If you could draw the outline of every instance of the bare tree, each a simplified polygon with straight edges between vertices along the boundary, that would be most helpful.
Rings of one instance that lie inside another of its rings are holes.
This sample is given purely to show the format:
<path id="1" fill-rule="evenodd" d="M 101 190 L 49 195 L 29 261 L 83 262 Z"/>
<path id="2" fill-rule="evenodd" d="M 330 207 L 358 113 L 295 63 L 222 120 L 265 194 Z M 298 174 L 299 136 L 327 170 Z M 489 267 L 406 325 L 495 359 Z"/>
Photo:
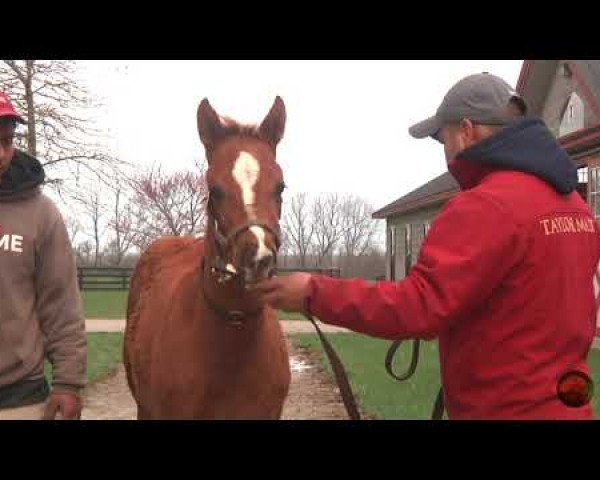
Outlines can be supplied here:
<path id="1" fill-rule="evenodd" d="M 107 226 L 104 223 L 105 205 L 102 199 L 101 194 L 98 190 L 85 193 L 81 193 L 76 199 L 81 207 L 82 209 L 82 213 L 90 223 L 90 228 L 91 232 L 85 232 L 93 239 L 94 251 L 94 267 L 98 266 L 100 258 L 101 242 Z"/>
<path id="2" fill-rule="evenodd" d="M 280 247 L 278 251 L 278 266 L 286 268 L 289 262 L 292 251 L 289 237 L 287 232 L 283 227 L 281 230 L 281 243 Z"/>
<path id="3" fill-rule="evenodd" d="M 117 165 L 119 161 L 106 153 L 92 140 L 100 134 L 93 127 L 93 123 L 86 113 L 95 104 L 93 99 L 77 75 L 77 69 L 75 61 L 41 60 L 5 60 L 0 63 L 0 88 L 7 92 L 27 121 L 24 134 L 18 136 L 17 145 L 31 155 L 38 158 L 44 166 L 48 177 L 48 181 L 57 191 L 66 187 L 60 185 L 65 178 L 77 178 L 82 173 L 91 172 L 103 179 L 107 178 L 104 165 Z"/>
<path id="4" fill-rule="evenodd" d="M 74 246 L 76 238 L 77 238 L 78 234 L 82 232 L 82 227 L 81 222 L 77 219 L 75 215 L 71 214 L 65 216 L 65 225 L 67 229 L 69 237 L 70 244 Z"/>
<path id="5" fill-rule="evenodd" d="M 377 231 L 377 222 L 372 218 L 373 208 L 370 204 L 361 198 L 355 195 L 348 195 L 343 199 L 341 210 L 341 214 L 343 227 L 342 240 L 341 238 L 342 255 L 350 257 L 363 255 L 369 248 L 373 246 L 373 241 Z"/>
<path id="6" fill-rule="evenodd" d="M 327 266 L 331 266 L 332 258 L 343 234 L 342 197 L 336 193 L 331 193 L 318 196 L 314 201 L 312 207 L 312 216 L 315 233 L 314 250 L 317 266 L 322 267 Z"/>
<path id="7" fill-rule="evenodd" d="M 121 180 L 115 178 L 114 184 L 111 190 L 112 196 L 112 217 L 108 225 L 114 235 L 110 243 L 110 254 L 117 266 L 120 265 L 125 255 L 133 245 L 136 237 L 136 233 L 134 229 L 134 208 L 127 198 L 127 192 Z"/>
<path id="8" fill-rule="evenodd" d="M 377 221 L 372 218 L 373 206 L 357 195 L 351 194 L 344 197 L 341 208 L 342 230 L 339 252 L 340 256 L 339 263 L 345 276 L 352 276 L 356 275 L 365 276 L 371 276 L 372 272 L 377 270 L 374 265 L 380 265 L 380 253 L 376 244 L 378 229 Z"/>
<path id="9" fill-rule="evenodd" d="M 307 259 L 314 233 L 314 225 L 311 218 L 310 207 L 306 193 L 297 193 L 291 199 L 289 203 L 284 205 L 284 212 L 282 222 L 282 231 L 285 233 L 286 243 L 289 253 L 298 257 L 301 268 L 305 268 Z"/>
<path id="10" fill-rule="evenodd" d="M 92 252 L 94 251 L 94 247 L 91 241 L 87 240 L 76 245 L 75 252 L 78 266 L 92 266 L 93 262 L 92 256 L 93 258 Z"/>
<path id="11" fill-rule="evenodd" d="M 151 241 L 163 235 L 173 235 L 177 236 L 197 234 L 202 232 L 205 226 L 206 214 L 204 199 L 206 198 L 207 190 L 204 172 L 177 172 L 170 174 L 164 173 L 158 168 L 153 168 L 148 171 L 134 175 L 128 180 L 132 190 L 131 209 L 127 217 L 121 224 L 127 223 L 126 227 L 133 233 L 132 242 L 138 247 L 142 249 L 148 246 Z"/>

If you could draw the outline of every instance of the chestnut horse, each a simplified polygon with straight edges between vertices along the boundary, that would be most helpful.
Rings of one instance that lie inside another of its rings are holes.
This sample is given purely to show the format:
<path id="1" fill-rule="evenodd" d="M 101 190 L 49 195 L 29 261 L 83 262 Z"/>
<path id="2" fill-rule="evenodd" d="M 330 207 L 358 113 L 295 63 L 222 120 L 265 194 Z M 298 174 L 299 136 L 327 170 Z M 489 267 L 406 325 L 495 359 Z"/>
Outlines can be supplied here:
<path id="1" fill-rule="evenodd" d="M 197 114 L 199 136 L 205 148 L 208 167 L 206 178 L 209 190 L 206 229 L 204 238 L 165 237 L 154 242 L 141 256 L 131 280 L 124 345 L 124 360 L 129 387 L 138 406 L 138 419 L 280 419 L 291 377 L 286 341 L 274 310 L 257 302 L 246 289 L 247 285 L 273 275 L 280 238 L 281 195 L 284 188 L 282 170 L 276 162 L 276 148 L 283 135 L 286 117 L 284 102 L 278 97 L 260 126 L 245 126 L 218 115 L 206 99 L 201 102 Z"/>

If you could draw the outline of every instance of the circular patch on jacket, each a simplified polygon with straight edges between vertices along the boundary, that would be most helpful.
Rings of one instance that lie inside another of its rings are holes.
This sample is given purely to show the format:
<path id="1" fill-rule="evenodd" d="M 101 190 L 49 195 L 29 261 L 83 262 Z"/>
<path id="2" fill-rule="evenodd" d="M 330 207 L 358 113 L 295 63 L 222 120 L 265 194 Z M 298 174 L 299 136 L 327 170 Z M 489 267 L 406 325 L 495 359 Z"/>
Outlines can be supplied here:
<path id="1" fill-rule="evenodd" d="M 592 399 L 594 386 L 593 382 L 589 376 L 583 372 L 579 371 L 569 371 L 560 378 L 557 385 L 557 393 L 559 398 L 566 406 L 574 408 L 581 407 L 589 403 Z"/>

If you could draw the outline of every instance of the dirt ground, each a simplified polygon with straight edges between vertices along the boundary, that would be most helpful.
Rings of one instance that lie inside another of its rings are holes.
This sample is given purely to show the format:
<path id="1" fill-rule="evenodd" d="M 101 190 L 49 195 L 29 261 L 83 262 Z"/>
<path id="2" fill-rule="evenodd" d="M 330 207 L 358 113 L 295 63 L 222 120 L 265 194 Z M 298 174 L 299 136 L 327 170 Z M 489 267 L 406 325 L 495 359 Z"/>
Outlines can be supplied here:
<path id="1" fill-rule="evenodd" d="M 348 418 L 339 393 L 337 386 L 331 383 L 312 354 L 308 351 L 288 341 L 292 379 L 289 396 L 284 407 L 282 420 L 343 420 Z M 112 375 L 101 381 L 95 383 L 87 388 L 84 394 L 84 407 L 82 419 L 87 420 L 134 420 L 136 416 L 136 407 L 127 385 L 124 367 L 120 365 Z M 285 330 L 296 330 L 290 326 Z"/>

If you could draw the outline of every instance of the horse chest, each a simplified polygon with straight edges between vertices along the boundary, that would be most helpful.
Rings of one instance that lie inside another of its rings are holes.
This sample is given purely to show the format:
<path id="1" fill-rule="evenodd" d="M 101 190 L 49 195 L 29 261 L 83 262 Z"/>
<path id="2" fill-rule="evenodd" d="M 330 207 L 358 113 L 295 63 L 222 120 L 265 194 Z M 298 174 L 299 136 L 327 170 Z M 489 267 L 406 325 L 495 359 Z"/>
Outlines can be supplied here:
<path id="1" fill-rule="evenodd" d="M 170 340 L 167 336 L 161 336 L 161 347 L 170 352 L 168 357 L 158 361 L 157 368 L 152 384 L 153 398 L 163 398 L 161 417 L 208 418 L 270 418 L 280 411 L 288 391 L 290 379 L 289 362 L 286 350 L 280 341 L 272 341 L 276 337 L 269 330 L 249 331 L 222 330 L 208 333 L 205 328 L 202 335 L 197 334 L 178 335 Z"/>

